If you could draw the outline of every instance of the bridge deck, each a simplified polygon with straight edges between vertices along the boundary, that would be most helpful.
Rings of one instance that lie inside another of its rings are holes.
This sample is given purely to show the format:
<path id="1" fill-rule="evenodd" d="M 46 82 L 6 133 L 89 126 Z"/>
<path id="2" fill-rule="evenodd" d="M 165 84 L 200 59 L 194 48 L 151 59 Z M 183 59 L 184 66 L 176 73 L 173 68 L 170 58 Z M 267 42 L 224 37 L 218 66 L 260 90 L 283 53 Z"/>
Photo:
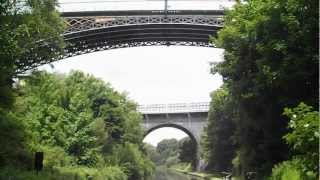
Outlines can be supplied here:
<path id="1" fill-rule="evenodd" d="M 224 10 L 167 10 L 169 11 L 159 10 L 124 10 L 120 11 L 88 11 L 68 12 L 62 12 L 61 15 L 63 17 L 75 17 L 96 16 L 141 16 L 160 15 L 209 15 L 213 15 L 217 16 L 217 15 L 221 16 L 224 15 Z"/>
<path id="2" fill-rule="evenodd" d="M 207 102 L 202 102 L 198 103 L 186 103 L 166 104 L 159 104 L 143 105 L 139 105 L 137 110 L 143 114 L 157 114 L 176 113 L 183 113 L 202 112 L 208 112 L 209 110 L 209 103 Z"/>

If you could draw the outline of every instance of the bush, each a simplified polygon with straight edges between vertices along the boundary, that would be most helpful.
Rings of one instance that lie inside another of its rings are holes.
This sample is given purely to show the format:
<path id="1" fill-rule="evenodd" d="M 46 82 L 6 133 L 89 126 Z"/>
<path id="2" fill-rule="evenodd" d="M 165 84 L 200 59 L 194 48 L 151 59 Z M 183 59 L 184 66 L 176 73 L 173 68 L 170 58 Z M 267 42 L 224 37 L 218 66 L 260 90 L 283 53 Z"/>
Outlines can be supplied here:
<path id="1" fill-rule="evenodd" d="M 319 166 L 319 135 L 320 137 L 319 128 L 319 112 L 313 110 L 314 108 L 303 103 L 300 103 L 297 107 L 293 108 L 285 108 L 284 115 L 290 118 L 289 122 L 288 127 L 291 131 L 283 137 L 292 150 L 295 159 L 299 159 L 299 161 L 303 167 L 304 172 L 312 171 L 314 172 L 318 172 Z"/>
<path id="2" fill-rule="evenodd" d="M 34 171 L 22 171 L 12 167 L 8 167 L 0 170 L 0 180 L 8 180 L 12 179 L 17 180 L 69 180 L 87 180 L 89 176 L 96 180 L 126 180 L 128 179 L 125 173 L 118 167 L 107 167 L 100 169 L 89 168 L 83 167 L 71 167 L 55 168 L 51 171 L 47 171 L 47 170 L 37 173 Z"/>
<path id="3" fill-rule="evenodd" d="M 272 176 L 271 174 L 270 180 L 315 180 L 316 178 L 316 174 L 310 171 L 306 173 L 303 172 L 300 161 L 295 159 L 296 160 L 289 161 L 285 161 L 275 166 L 272 170 Z"/>
<path id="4" fill-rule="evenodd" d="M 124 167 L 125 171 L 130 179 L 135 180 L 141 180 L 146 178 L 152 175 L 153 172 L 155 167 L 154 166 L 150 159 L 140 151 L 139 147 L 135 144 L 130 143 L 126 143 L 122 145 L 118 145 L 113 149 L 113 153 L 108 157 L 106 161 L 114 165 L 118 165 L 119 164 Z"/>
<path id="5" fill-rule="evenodd" d="M 175 164 L 179 163 L 180 161 L 178 157 L 179 156 L 173 156 L 169 157 L 167 160 L 166 158 L 165 165 L 168 167 L 170 167 L 174 165 Z"/>
<path id="6" fill-rule="evenodd" d="M 39 148 L 43 153 L 44 151 L 44 168 L 50 169 L 54 167 L 61 167 L 71 165 L 75 160 L 65 152 L 63 148 L 56 146 L 55 147 L 49 146 L 43 146 Z"/>
<path id="7" fill-rule="evenodd" d="M 34 171 L 29 171 L 21 170 L 11 167 L 7 167 L 3 169 L 0 169 L 0 179 L 3 180 L 61 180 L 65 179 L 72 180 L 85 180 L 85 177 L 81 178 L 78 174 L 65 173 L 63 174 L 56 170 L 54 171 L 47 171 L 47 170 L 37 173 Z"/>
<path id="8" fill-rule="evenodd" d="M 106 167 L 98 171 L 100 172 L 96 174 L 93 177 L 98 180 L 127 180 L 128 178 L 127 176 L 120 167 L 114 166 L 112 167 Z"/>
<path id="9" fill-rule="evenodd" d="M 307 105 L 301 102 L 297 107 L 293 108 L 285 108 L 284 113 L 282 113 L 291 119 L 288 124 L 288 128 L 292 131 L 290 131 L 283 137 L 287 143 L 291 148 L 293 154 L 293 158 L 289 161 L 285 161 L 275 166 L 272 171 L 271 180 L 315 180 L 319 176 L 318 173 L 319 163 L 318 165 L 319 156 L 318 152 L 319 142 L 319 112 L 313 110 L 313 107 Z"/>
<path id="10" fill-rule="evenodd" d="M 28 145 L 29 135 L 26 131 L 24 122 L 19 120 L 14 113 L 8 111 L 0 107 L 0 167 L 11 166 L 27 168 L 32 165 L 32 159 L 31 155 L 28 150 Z"/>

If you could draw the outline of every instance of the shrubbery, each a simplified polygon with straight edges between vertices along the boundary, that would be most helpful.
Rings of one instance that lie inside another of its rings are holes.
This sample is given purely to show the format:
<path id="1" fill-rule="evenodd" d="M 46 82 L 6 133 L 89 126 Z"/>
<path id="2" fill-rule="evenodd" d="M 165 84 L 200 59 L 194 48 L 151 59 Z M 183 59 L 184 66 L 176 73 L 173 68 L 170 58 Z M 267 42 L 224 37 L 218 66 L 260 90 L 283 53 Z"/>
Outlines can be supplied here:
<path id="1" fill-rule="evenodd" d="M 308 173 L 304 173 L 302 169 L 302 163 L 298 160 L 294 159 L 296 160 L 286 161 L 281 163 L 275 166 L 272 170 L 272 175 L 270 178 L 270 180 L 315 180 L 316 178 L 316 174 L 310 171 Z"/>
<path id="2" fill-rule="evenodd" d="M 0 151 L 0 165 L 18 167 L 21 171 L 11 169 L 3 170 L 3 177 L 14 174 L 17 179 L 24 176 L 33 179 L 33 173 L 25 171 L 33 169 L 32 159 L 34 152 L 40 151 L 44 153 L 44 171 L 38 176 L 56 179 L 62 177 L 67 179 L 78 178 L 84 178 L 89 175 L 96 179 L 120 180 L 129 179 L 134 180 L 146 178 L 151 175 L 154 169 L 153 163 L 149 159 L 142 151 L 142 143 L 143 131 L 141 127 L 142 116 L 137 112 L 135 103 L 128 100 L 126 96 L 119 93 L 102 81 L 78 71 L 74 71 L 70 75 L 52 74 L 45 72 L 35 72 L 17 85 L 18 96 L 15 104 L 16 112 L 8 112 L 4 115 L 0 115 L 1 124 L 0 138 L 8 138 L 0 140 L 7 143 Z M 6 121 L 5 117 L 10 117 L 10 121 Z M 6 157 L 6 153 L 15 157 Z M 12 134 L 12 129 L 16 130 L 15 134 Z M 11 158 L 15 160 L 10 162 Z M 14 150 L 17 152 L 9 152 Z"/>
<path id="3" fill-rule="evenodd" d="M 0 179 L 3 180 L 11 179 L 18 180 L 86 180 L 90 177 L 96 180 L 127 180 L 128 178 L 127 176 L 120 167 L 114 166 L 105 167 L 100 169 L 83 167 L 75 167 L 69 166 L 71 167 L 64 167 L 54 168 L 50 170 L 45 170 L 38 173 L 30 171 L 17 170 L 16 168 L 8 167 L 0 170 Z"/>
<path id="4" fill-rule="evenodd" d="M 288 126 L 291 131 L 283 137 L 290 146 L 293 155 L 292 160 L 282 162 L 274 167 L 272 171 L 271 180 L 314 180 L 319 176 L 318 172 L 319 166 L 318 162 L 319 158 L 318 150 L 319 144 L 319 114 L 317 111 L 313 111 L 313 108 L 301 102 L 297 107 L 293 108 L 286 108 L 284 114 L 290 118 Z"/>
<path id="5" fill-rule="evenodd" d="M 153 164 L 150 159 L 148 159 L 146 155 L 141 152 L 136 144 L 128 143 L 126 143 L 122 145 L 118 145 L 113 149 L 113 153 L 106 158 L 106 162 L 112 164 L 117 165 L 115 164 L 120 164 L 123 166 L 124 170 L 128 175 L 130 180 L 142 180 L 147 178 L 152 175 L 153 172 L 155 168 Z"/>

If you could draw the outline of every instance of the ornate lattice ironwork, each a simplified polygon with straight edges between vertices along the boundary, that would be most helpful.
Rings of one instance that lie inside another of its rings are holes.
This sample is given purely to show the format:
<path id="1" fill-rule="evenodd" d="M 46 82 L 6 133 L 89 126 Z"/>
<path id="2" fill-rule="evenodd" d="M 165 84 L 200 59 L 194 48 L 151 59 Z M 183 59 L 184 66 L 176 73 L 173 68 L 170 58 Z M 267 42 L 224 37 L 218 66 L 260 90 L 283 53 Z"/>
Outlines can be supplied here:
<path id="1" fill-rule="evenodd" d="M 111 49 L 142 46 L 155 46 L 168 45 L 191 46 L 214 47 L 209 41 L 209 36 L 214 35 L 223 25 L 223 21 L 221 12 L 202 12 L 192 15 L 193 11 L 185 11 L 181 13 L 171 14 L 159 14 L 155 15 L 154 12 L 140 12 L 144 15 L 138 15 L 138 11 L 134 12 L 112 12 L 113 15 L 104 15 L 110 12 L 99 12 L 100 15 L 88 16 L 82 13 L 78 16 L 74 12 L 72 17 L 68 17 L 64 16 L 67 26 L 63 36 L 66 42 L 66 45 L 64 53 L 48 60 L 49 57 L 41 57 L 36 54 L 32 54 L 29 58 L 32 65 L 27 67 L 22 64 L 17 64 L 20 68 L 18 73 L 20 73 L 38 66 L 66 58 L 83 54 Z M 41 47 L 53 51 L 53 49 L 45 45 Z M 126 13 L 130 14 L 125 16 Z"/>
<path id="2" fill-rule="evenodd" d="M 154 114 L 173 113 L 183 113 L 202 112 L 208 112 L 209 110 L 209 103 L 207 102 L 201 102 L 199 103 L 186 103 L 166 104 L 159 104 L 143 105 L 139 105 L 138 107 L 138 111 L 144 114 Z"/>
<path id="3" fill-rule="evenodd" d="M 99 28 L 104 28 L 118 26 L 134 25 L 143 24 L 183 24 L 202 25 L 219 27 L 223 27 L 223 21 L 222 16 L 195 15 L 154 15 L 150 16 L 113 16 L 115 17 L 109 16 L 100 16 L 86 17 L 88 16 L 80 17 L 65 17 L 67 28 L 64 34 L 72 33 Z"/>
<path id="4" fill-rule="evenodd" d="M 98 42 L 93 45 L 84 44 L 82 47 L 76 46 L 72 47 L 72 51 L 66 52 L 65 56 L 62 58 L 65 58 L 80 55 L 98 51 L 121 48 L 133 47 L 148 46 L 168 46 L 172 45 L 183 46 L 196 46 L 209 47 L 213 47 L 213 45 L 205 42 L 191 41 L 143 41 L 139 42 L 133 41 L 134 42 L 111 43 L 107 41 L 103 41 L 105 42 Z"/>

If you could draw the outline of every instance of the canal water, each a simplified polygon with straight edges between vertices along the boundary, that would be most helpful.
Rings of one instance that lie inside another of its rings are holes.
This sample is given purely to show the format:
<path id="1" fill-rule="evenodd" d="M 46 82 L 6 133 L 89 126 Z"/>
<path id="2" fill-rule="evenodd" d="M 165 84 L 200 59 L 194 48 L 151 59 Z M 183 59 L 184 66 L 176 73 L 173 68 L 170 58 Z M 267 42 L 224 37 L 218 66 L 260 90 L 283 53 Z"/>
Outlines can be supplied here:
<path id="1" fill-rule="evenodd" d="M 181 173 L 175 172 L 177 171 L 172 170 L 162 167 L 157 167 L 156 172 L 155 170 L 154 176 L 149 180 L 202 180 L 204 179 L 193 177 L 194 176 L 189 176 Z"/>

